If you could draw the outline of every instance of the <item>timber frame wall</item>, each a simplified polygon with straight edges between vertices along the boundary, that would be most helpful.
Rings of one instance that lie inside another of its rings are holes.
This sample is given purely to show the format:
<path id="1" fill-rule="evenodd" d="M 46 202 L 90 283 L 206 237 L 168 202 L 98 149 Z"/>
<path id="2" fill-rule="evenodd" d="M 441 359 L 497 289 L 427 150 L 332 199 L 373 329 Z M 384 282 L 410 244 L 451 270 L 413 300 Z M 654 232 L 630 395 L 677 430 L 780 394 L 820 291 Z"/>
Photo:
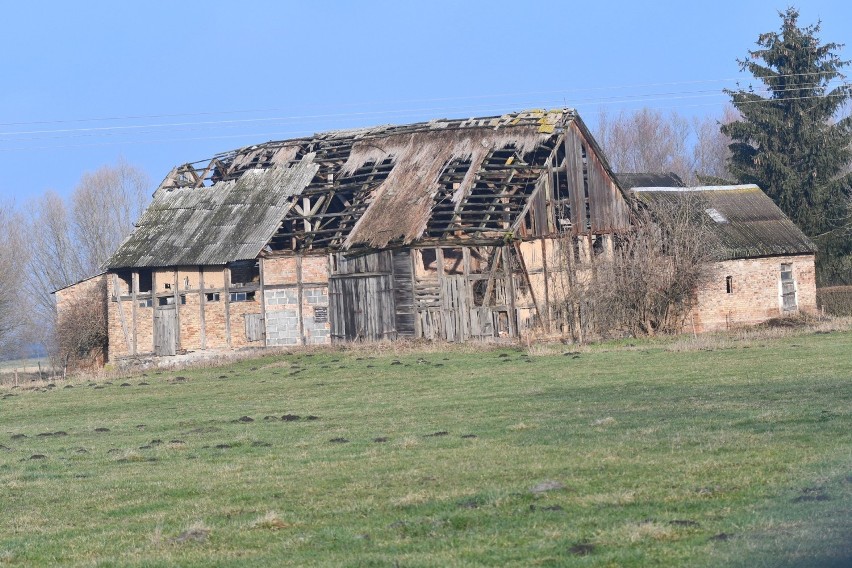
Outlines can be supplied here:
<path id="1" fill-rule="evenodd" d="M 598 255 L 612 253 L 611 235 L 580 235 L 561 239 L 544 238 L 469 246 L 450 245 L 408 247 L 351 255 L 340 253 L 267 253 L 257 260 L 255 276 L 237 276 L 237 266 L 200 266 L 112 272 L 107 275 L 109 326 L 109 359 L 130 356 L 167 355 L 196 350 L 229 350 L 257 347 L 290 346 L 409 337 L 457 342 L 474 339 L 518 338 L 534 328 L 577 336 L 574 314 L 565 305 L 566 292 L 593 266 Z"/>

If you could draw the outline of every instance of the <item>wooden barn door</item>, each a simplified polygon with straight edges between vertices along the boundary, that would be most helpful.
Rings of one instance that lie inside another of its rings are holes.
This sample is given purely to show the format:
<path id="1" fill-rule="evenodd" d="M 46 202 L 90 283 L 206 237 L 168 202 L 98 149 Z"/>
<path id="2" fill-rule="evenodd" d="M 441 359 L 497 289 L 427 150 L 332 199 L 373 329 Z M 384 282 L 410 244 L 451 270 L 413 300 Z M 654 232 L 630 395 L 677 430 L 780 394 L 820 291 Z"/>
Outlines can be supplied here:
<path id="1" fill-rule="evenodd" d="M 176 354 L 177 336 L 177 319 L 176 306 L 172 305 L 157 307 L 154 314 L 154 347 L 155 355 L 162 356 L 172 356 Z"/>
<path id="2" fill-rule="evenodd" d="M 333 339 L 339 341 L 391 339 L 396 337 L 393 279 L 392 275 L 355 275 L 333 278 L 329 281 L 329 293 L 331 333 Z"/>

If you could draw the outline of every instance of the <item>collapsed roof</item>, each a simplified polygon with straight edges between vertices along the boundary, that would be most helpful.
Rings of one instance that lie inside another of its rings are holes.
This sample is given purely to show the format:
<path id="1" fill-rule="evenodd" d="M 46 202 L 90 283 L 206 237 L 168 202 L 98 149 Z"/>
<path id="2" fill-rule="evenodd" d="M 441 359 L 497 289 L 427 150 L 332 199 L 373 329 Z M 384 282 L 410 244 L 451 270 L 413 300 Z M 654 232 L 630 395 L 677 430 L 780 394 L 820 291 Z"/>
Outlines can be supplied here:
<path id="1" fill-rule="evenodd" d="M 461 120 L 439 120 L 402 126 L 387 126 L 325 133 L 305 138 L 265 143 L 220 154 L 208 161 L 186 164 L 173 169 L 161 184 L 135 230 L 105 264 L 106 269 L 211 264 L 256 258 L 263 250 L 338 250 L 374 248 L 432 240 L 500 239 L 516 230 L 525 216 L 532 216 L 535 237 L 569 228 L 576 234 L 613 232 L 629 226 L 628 204 L 591 134 L 572 109 L 548 111 L 527 111 L 499 116 Z"/>
<path id="2" fill-rule="evenodd" d="M 698 198 L 706 213 L 714 222 L 710 225 L 719 237 L 727 259 L 749 258 L 785 255 L 812 254 L 816 252 L 816 246 L 781 210 L 757 185 L 734 185 L 728 186 L 672 187 L 632 187 L 637 198 L 652 207 L 673 204 L 683 200 Z"/>

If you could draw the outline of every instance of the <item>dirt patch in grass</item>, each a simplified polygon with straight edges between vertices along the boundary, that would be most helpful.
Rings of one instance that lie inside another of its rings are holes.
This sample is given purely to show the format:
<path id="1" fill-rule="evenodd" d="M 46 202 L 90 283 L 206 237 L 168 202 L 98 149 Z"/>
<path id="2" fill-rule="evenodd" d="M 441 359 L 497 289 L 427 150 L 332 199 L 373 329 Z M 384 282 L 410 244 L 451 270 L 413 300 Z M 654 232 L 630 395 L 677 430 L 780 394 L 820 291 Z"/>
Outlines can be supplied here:
<path id="1" fill-rule="evenodd" d="M 594 544 L 586 542 L 581 542 L 575 544 L 568 548 L 568 553 L 577 556 L 587 556 L 595 552 L 596 548 Z"/>
<path id="2" fill-rule="evenodd" d="M 531 494 L 539 494 L 547 492 L 561 490 L 567 488 L 564 484 L 558 481 L 552 480 L 548 480 L 537 484 L 530 489 Z"/>
<path id="3" fill-rule="evenodd" d="M 821 487 L 807 487 L 802 489 L 801 494 L 791 500 L 793 503 L 808 502 L 819 502 L 832 500 L 831 498 L 825 490 Z"/>
<path id="4" fill-rule="evenodd" d="M 212 531 L 201 523 L 194 525 L 173 538 L 169 539 L 169 543 L 174 544 L 197 543 L 203 543 L 207 541 Z"/>

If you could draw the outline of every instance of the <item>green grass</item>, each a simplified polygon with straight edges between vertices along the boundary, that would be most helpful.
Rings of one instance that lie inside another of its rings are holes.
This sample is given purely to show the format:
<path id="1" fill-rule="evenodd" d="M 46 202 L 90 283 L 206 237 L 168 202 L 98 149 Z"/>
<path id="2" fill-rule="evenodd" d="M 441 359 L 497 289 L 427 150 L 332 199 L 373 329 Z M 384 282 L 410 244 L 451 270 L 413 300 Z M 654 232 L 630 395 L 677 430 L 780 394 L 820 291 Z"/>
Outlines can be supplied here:
<path id="1" fill-rule="evenodd" d="M 366 350 L 305 352 L 244 361 L 224 367 L 148 373 L 93 386 L 83 383 L 40 390 L 0 389 L 0 565 L 216 566 L 846 566 L 852 555 L 852 332 L 836 332 L 748 341 L 702 342 L 703 349 L 676 349 L 666 343 L 610 344 L 584 350 L 578 355 L 528 354 L 518 349 L 376 352 Z M 530 489 L 548 480 L 564 487 L 535 495 Z M 284 414 L 300 415 L 300 420 L 280 421 Z"/>

